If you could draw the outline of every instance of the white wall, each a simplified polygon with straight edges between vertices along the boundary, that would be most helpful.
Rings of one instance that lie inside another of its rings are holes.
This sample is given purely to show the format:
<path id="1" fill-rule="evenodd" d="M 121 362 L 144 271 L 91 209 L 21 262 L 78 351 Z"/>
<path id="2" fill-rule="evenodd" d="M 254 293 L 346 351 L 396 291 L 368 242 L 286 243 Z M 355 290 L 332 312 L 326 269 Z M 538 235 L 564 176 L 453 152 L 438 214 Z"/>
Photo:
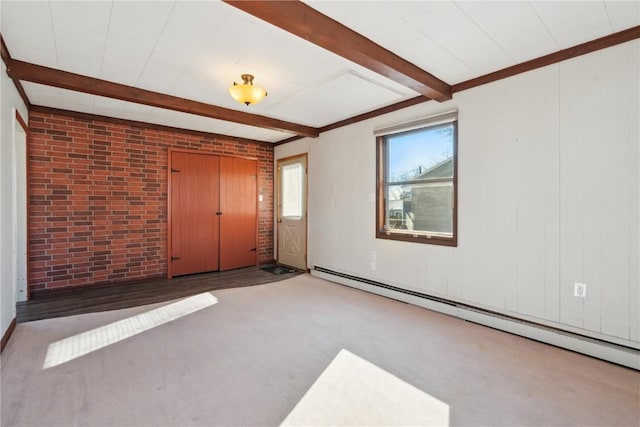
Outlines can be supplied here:
<path id="1" fill-rule="evenodd" d="M 4 63 L 0 62 L 1 71 L 0 76 L 0 319 L 1 337 L 5 334 L 11 322 L 16 317 L 15 304 L 17 300 L 18 272 L 18 264 L 25 265 L 25 259 L 18 259 L 17 242 L 19 233 L 17 227 L 17 220 L 18 210 L 16 206 L 17 194 L 16 195 L 17 175 L 18 171 L 24 172 L 24 164 L 20 168 L 16 168 L 16 139 L 21 136 L 16 134 L 16 109 L 24 120 L 28 120 L 28 112 L 13 83 L 6 73 Z"/>
<path id="2" fill-rule="evenodd" d="M 634 347 L 640 342 L 639 230 L 640 188 L 640 108 L 640 41 L 634 41 L 456 94 L 453 100 L 443 104 L 429 102 L 322 134 L 318 139 L 306 139 L 276 147 L 275 159 L 302 152 L 309 152 L 309 267 L 319 266 L 466 303 Z M 370 200 L 375 191 L 375 146 L 373 129 L 416 119 L 453 108 L 459 109 L 459 246 L 455 248 L 375 239 L 375 203 Z M 588 295 L 586 301 L 572 296 L 575 281 L 588 283 Z M 376 271 L 370 269 L 371 251 L 377 254 Z"/>

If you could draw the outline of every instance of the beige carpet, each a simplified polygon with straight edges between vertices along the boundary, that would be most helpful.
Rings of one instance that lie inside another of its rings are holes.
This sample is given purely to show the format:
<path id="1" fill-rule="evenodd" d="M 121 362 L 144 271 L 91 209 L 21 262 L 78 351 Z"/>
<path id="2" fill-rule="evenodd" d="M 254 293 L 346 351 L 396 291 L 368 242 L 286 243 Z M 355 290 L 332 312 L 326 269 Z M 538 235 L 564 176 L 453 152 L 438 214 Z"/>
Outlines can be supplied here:
<path id="1" fill-rule="evenodd" d="M 506 425 L 637 426 L 640 422 L 640 373 L 632 370 L 304 275 L 280 282 L 260 286 L 222 290 L 185 301 L 19 324 L 1 357 L 1 426 L 62 426 L 85 425 L 146 426 L 409 425 L 448 425 L 455 426 Z"/>

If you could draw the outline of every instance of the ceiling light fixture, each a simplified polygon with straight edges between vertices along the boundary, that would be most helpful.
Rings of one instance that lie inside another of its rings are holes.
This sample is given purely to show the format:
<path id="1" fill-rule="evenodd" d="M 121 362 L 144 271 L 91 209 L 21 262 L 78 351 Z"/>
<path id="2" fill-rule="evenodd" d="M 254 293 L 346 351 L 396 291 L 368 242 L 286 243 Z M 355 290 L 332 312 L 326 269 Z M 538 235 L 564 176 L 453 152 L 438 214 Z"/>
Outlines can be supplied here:
<path id="1" fill-rule="evenodd" d="M 255 104 L 261 101 L 267 94 L 266 90 L 259 86 L 253 84 L 254 75 L 249 74 L 242 74 L 241 77 L 244 83 L 240 84 L 233 82 L 233 85 L 229 88 L 229 92 L 235 100 L 248 106 L 248 105 Z"/>

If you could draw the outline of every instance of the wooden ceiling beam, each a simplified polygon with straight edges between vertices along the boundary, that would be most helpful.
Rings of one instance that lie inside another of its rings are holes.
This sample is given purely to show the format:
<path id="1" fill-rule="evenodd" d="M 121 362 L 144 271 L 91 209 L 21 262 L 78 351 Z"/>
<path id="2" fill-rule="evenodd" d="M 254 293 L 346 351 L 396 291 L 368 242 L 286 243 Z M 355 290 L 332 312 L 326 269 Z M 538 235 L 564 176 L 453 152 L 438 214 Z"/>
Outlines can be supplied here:
<path id="1" fill-rule="evenodd" d="M 271 24 L 384 76 L 427 97 L 440 101 L 451 100 L 452 92 L 450 85 L 356 32 L 299 1 L 263 1 L 225 0 L 226 3 Z"/>
<path id="2" fill-rule="evenodd" d="M 636 26 L 606 36 L 546 55 L 472 79 L 453 85 L 451 90 L 455 93 L 516 75 L 573 58 L 640 38 L 640 26 Z M 321 133 L 378 116 L 424 102 L 429 100 L 423 97 L 416 97 L 333 123 L 319 128 Z M 302 139 L 299 135 L 278 141 L 273 145 L 278 146 Z"/>
<path id="3" fill-rule="evenodd" d="M 636 26 L 625 30 L 574 46 L 521 63 L 478 77 L 453 85 L 452 89 L 454 93 L 466 90 L 536 69 L 607 48 L 623 43 L 640 38 L 640 26 Z"/>
<path id="4" fill-rule="evenodd" d="M 37 65 L 8 58 L 7 65 L 7 73 L 11 78 L 90 94 L 137 103 L 197 115 L 222 120 L 284 132 L 302 136 L 315 137 L 319 136 L 319 130 L 315 128 L 285 121 L 208 104 L 125 85 Z"/>
<path id="5" fill-rule="evenodd" d="M 0 33 L 0 56 L 6 67 L 8 67 L 9 62 L 13 60 L 12 59 L 8 49 L 5 43 L 4 39 Z M 24 88 L 18 79 L 13 78 L 12 80 L 20 96 L 28 109 L 32 106 L 25 91 Z"/>

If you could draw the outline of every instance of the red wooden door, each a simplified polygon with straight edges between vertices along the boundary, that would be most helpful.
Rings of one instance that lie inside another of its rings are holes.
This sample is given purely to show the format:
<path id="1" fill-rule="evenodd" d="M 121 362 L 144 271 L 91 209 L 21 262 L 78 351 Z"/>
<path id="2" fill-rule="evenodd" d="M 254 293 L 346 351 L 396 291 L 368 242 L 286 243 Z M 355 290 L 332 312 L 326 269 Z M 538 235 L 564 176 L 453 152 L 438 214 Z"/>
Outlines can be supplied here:
<path id="1" fill-rule="evenodd" d="M 220 157 L 220 187 L 221 203 L 220 207 L 222 212 L 220 227 L 220 270 L 225 270 L 255 265 L 257 260 L 257 161 L 238 158 Z"/>
<path id="2" fill-rule="evenodd" d="M 173 276 L 203 272 L 219 270 L 219 229 L 220 225 L 219 206 L 219 156 L 174 152 L 171 161 L 171 271 Z"/>

